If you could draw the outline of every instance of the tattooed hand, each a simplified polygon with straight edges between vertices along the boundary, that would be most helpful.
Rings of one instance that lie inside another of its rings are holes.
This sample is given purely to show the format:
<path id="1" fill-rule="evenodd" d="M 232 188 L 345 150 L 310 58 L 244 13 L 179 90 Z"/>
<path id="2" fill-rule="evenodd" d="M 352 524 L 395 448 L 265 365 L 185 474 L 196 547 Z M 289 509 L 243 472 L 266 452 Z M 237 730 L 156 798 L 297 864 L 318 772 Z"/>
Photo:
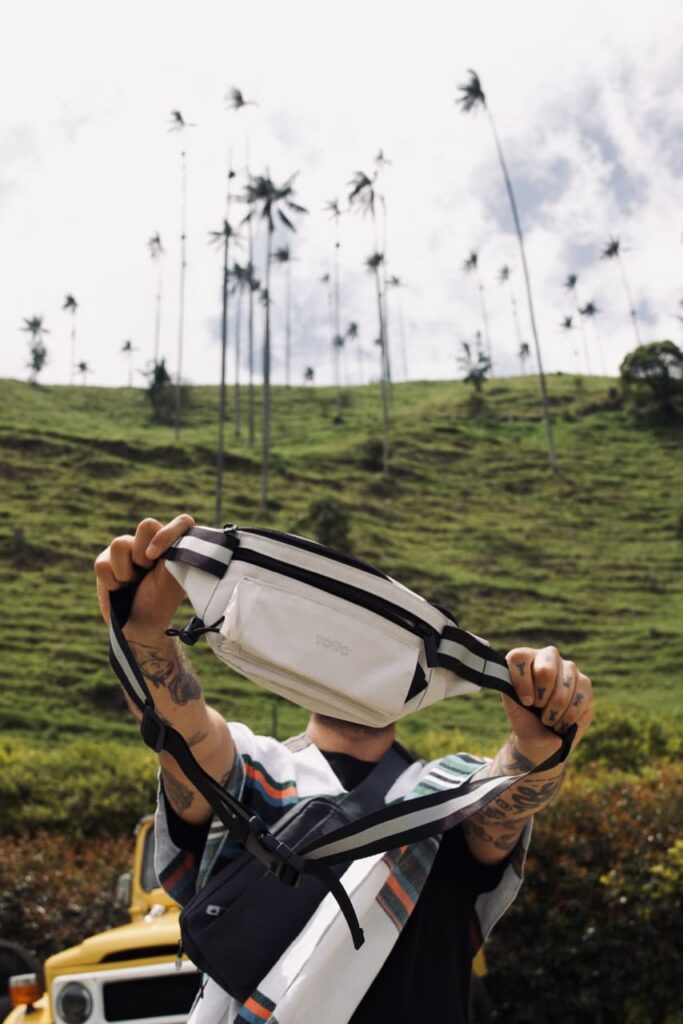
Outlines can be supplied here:
<path id="1" fill-rule="evenodd" d="M 134 536 L 128 535 L 116 537 L 95 561 L 98 600 L 105 623 L 109 620 L 109 591 L 119 589 L 144 576 L 137 590 L 125 632 L 140 638 L 159 636 L 170 623 L 184 596 L 183 591 L 167 570 L 164 561 L 159 558 L 175 541 L 194 525 L 193 517 L 183 513 L 164 526 L 157 520 L 148 517 L 139 523 Z"/>
<path id="2" fill-rule="evenodd" d="M 525 706 L 543 709 L 540 720 L 508 698 L 503 698 L 505 709 L 512 727 L 518 750 L 537 763 L 553 752 L 558 745 L 553 733 L 562 733 L 573 724 L 577 724 L 577 733 L 571 749 L 575 749 L 589 726 L 593 716 L 594 704 L 591 680 L 578 669 L 574 662 L 563 659 L 556 647 L 547 647 L 541 650 L 529 648 L 515 648 L 506 657 L 512 683 L 519 698 Z"/>

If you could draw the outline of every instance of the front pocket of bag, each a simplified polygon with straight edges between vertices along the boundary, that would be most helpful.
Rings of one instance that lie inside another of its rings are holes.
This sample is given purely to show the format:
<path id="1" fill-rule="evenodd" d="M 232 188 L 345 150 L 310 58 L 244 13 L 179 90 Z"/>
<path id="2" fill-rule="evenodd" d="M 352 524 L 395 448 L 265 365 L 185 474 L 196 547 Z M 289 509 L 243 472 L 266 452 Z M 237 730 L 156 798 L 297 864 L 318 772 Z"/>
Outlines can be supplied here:
<path id="1" fill-rule="evenodd" d="M 422 640 L 369 611 L 357 609 L 349 602 L 300 583 L 296 583 L 297 590 L 283 588 L 269 582 L 246 576 L 238 581 L 230 598 L 221 629 L 220 651 L 234 655 L 244 663 L 251 661 L 262 671 L 270 666 L 278 674 L 286 673 L 299 682 L 333 693 L 339 693 L 351 703 L 378 710 L 389 719 L 400 718 L 418 663 Z"/>

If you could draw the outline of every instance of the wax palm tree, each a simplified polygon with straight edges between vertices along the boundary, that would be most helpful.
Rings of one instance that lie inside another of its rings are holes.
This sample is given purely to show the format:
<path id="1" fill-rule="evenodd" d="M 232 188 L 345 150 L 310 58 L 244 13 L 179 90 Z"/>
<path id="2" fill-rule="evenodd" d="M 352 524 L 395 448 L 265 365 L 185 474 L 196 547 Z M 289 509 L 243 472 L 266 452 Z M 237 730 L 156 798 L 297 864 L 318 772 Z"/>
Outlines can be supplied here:
<path id="1" fill-rule="evenodd" d="M 371 216 L 373 228 L 374 254 L 382 256 L 382 275 L 376 275 L 379 287 L 378 306 L 380 313 L 380 333 L 379 337 L 381 354 L 384 361 L 383 374 L 390 386 L 391 380 L 391 365 L 385 303 L 385 280 L 384 251 L 379 249 L 378 231 L 377 204 L 381 202 L 376 186 L 378 167 L 371 177 L 362 171 L 355 172 L 349 184 L 350 190 L 348 197 L 349 204 L 352 209 L 359 209 L 362 214 Z M 383 155 L 380 150 L 380 155 L 384 161 Z"/>
<path id="2" fill-rule="evenodd" d="M 560 325 L 561 329 L 566 332 L 574 332 L 574 342 L 573 346 L 576 363 L 577 373 L 580 371 L 578 346 L 577 346 L 575 338 L 575 326 L 573 320 L 573 316 L 570 315 L 563 317 Z"/>
<path id="3" fill-rule="evenodd" d="M 274 261 L 285 267 L 285 381 L 286 388 L 290 386 L 291 339 L 291 268 L 292 260 L 291 251 L 289 245 L 283 245 L 276 249 L 273 254 Z"/>
<path id="4" fill-rule="evenodd" d="M 281 185 L 275 185 L 269 174 L 251 177 L 247 185 L 245 198 L 250 207 L 249 218 L 256 211 L 267 227 L 264 272 L 265 317 L 263 359 L 263 456 L 261 506 L 261 512 L 267 511 L 270 461 L 270 380 L 271 362 L 270 311 L 270 272 L 272 261 L 272 250 L 276 221 L 293 233 L 296 229 L 291 216 L 307 213 L 307 209 L 295 201 L 294 179 L 296 175 L 289 178 Z"/>
<path id="5" fill-rule="evenodd" d="M 254 389 L 254 298 L 260 291 L 260 282 L 255 273 L 254 266 L 250 257 L 245 268 L 245 284 L 248 300 L 248 441 L 249 447 L 253 447 L 255 442 L 255 412 Z M 249 252 L 252 253 L 252 237 L 250 224 L 249 237 Z"/>
<path id="6" fill-rule="evenodd" d="M 527 342 L 521 342 L 519 349 L 518 356 L 520 360 L 521 370 L 522 377 L 525 373 L 525 364 L 527 359 L 530 358 L 530 348 Z"/>
<path id="7" fill-rule="evenodd" d="M 604 359 L 596 322 L 595 318 L 601 311 L 593 301 L 589 301 L 582 307 L 579 310 L 580 315 L 587 318 L 591 322 L 593 330 L 595 345 L 599 355 L 603 376 L 606 376 Z"/>
<path id="8" fill-rule="evenodd" d="M 175 439 L 179 440 L 181 425 L 181 385 L 184 336 L 185 304 L 185 287 L 187 264 L 187 239 L 186 235 L 187 213 L 187 156 L 185 146 L 182 144 L 180 153 L 181 161 L 181 224 L 180 247 L 181 261 L 180 270 L 178 344 L 176 383 L 175 432 Z M 185 130 L 196 125 L 185 121 L 180 111 L 173 110 L 171 116 L 169 131 L 184 135 Z"/>
<path id="9" fill-rule="evenodd" d="M 313 383 L 315 374 L 314 368 L 310 366 L 306 366 L 304 373 L 304 379 L 306 383 Z"/>
<path id="10" fill-rule="evenodd" d="M 337 400 L 338 406 L 340 401 L 340 389 L 341 377 L 339 365 L 339 355 L 344 343 L 340 328 L 341 316 L 340 277 L 340 224 L 341 210 L 338 197 L 327 201 L 324 208 L 330 215 L 334 222 L 334 247 L 333 270 L 333 281 L 331 289 L 333 315 L 332 319 L 333 357 L 335 373 L 335 382 L 337 389 Z"/>
<path id="11" fill-rule="evenodd" d="M 636 342 L 636 346 L 640 346 L 642 342 L 637 317 L 636 311 L 628 281 L 622 256 L 622 249 L 620 240 L 617 238 L 611 238 L 604 247 L 601 255 L 601 259 L 614 260 L 617 262 L 621 273 L 622 281 L 627 300 L 629 311 L 633 326 Z"/>
<path id="12" fill-rule="evenodd" d="M 147 244 L 150 256 L 153 262 L 157 267 L 157 289 L 155 303 L 155 322 L 154 345 L 154 355 L 153 362 L 155 366 L 159 361 L 161 315 L 162 291 L 162 257 L 165 251 L 162 244 L 159 232 L 149 237 Z"/>
<path id="13" fill-rule="evenodd" d="M 554 474 L 558 472 L 546 382 L 542 364 L 541 350 L 534 310 L 530 278 L 526 256 L 524 236 L 512 185 L 495 123 L 490 110 L 479 78 L 475 72 L 470 69 L 468 82 L 459 88 L 461 95 L 457 101 L 464 113 L 483 108 L 486 112 L 492 132 L 497 153 L 510 204 L 520 249 L 529 313 L 537 360 L 543 412 L 546 430 L 549 461 Z"/>
<path id="14" fill-rule="evenodd" d="M 70 374 L 69 383 L 73 384 L 73 369 L 75 362 L 76 326 L 76 315 L 78 304 L 72 294 L 66 294 L 62 309 L 71 314 L 71 326 L 70 339 L 71 343 L 70 354 Z"/>
<path id="15" fill-rule="evenodd" d="M 219 392 L 219 409 L 218 440 L 216 457 L 215 502 L 214 520 L 216 527 L 220 527 L 222 520 L 222 497 L 225 442 L 225 421 L 227 413 L 227 393 L 226 382 L 228 331 L 229 279 L 229 251 L 230 239 L 235 236 L 235 231 L 225 218 L 219 231 L 209 232 L 209 244 L 221 249 L 223 254 L 221 279 L 222 285 L 221 355 L 221 370 Z"/>
<path id="16" fill-rule="evenodd" d="M 247 266 L 234 262 L 229 274 L 232 283 L 231 292 L 236 298 L 234 325 L 235 351 L 235 385 L 233 409 L 235 436 L 239 437 L 241 433 L 241 397 L 240 380 L 241 354 L 241 316 L 243 295 L 248 289 L 250 292 L 250 274 Z"/>
<path id="17" fill-rule="evenodd" d="M 30 334 L 29 351 L 30 359 L 27 365 L 31 371 L 29 379 L 30 383 L 36 383 L 38 376 L 47 361 L 47 350 L 44 341 L 44 334 L 50 333 L 43 323 L 43 317 L 34 316 L 30 318 L 24 318 L 24 325 L 19 329 Z"/>
<path id="18" fill-rule="evenodd" d="M 407 357 L 406 332 L 405 319 L 402 295 L 403 289 L 406 287 L 401 278 L 396 275 L 392 275 L 387 278 L 386 283 L 387 288 L 393 290 L 398 290 L 398 297 L 399 324 L 401 347 L 401 351 L 403 370 L 403 379 L 407 382 L 409 375 Z"/>
<path id="19" fill-rule="evenodd" d="M 479 266 L 478 253 L 473 249 L 463 263 L 463 272 L 470 274 L 474 274 L 479 292 L 484 334 L 485 348 L 489 359 L 491 371 L 491 375 L 493 375 L 493 361 L 489 328 L 487 308 L 485 298 L 485 294 Z"/>
<path id="20" fill-rule="evenodd" d="M 129 388 L 133 386 L 133 373 L 132 360 L 133 352 L 137 350 L 134 348 L 131 340 L 126 340 L 123 344 L 121 349 L 122 353 L 126 354 L 128 358 L 128 369 L 129 367 L 128 384 Z"/>
<path id="21" fill-rule="evenodd" d="M 81 375 L 81 386 L 85 385 L 88 381 L 86 379 L 88 374 L 92 373 L 92 371 L 84 360 L 77 363 L 76 368 Z"/>
<path id="22" fill-rule="evenodd" d="M 382 299 L 382 277 L 381 270 L 383 262 L 383 253 L 375 252 L 365 260 L 365 265 L 369 272 L 374 275 L 378 312 L 379 335 L 376 340 L 380 350 L 381 365 L 380 382 L 382 413 L 383 472 L 387 474 L 389 466 L 389 408 L 387 362 L 385 353 L 384 314 Z"/>
<path id="23" fill-rule="evenodd" d="M 507 285 L 509 292 L 515 339 L 518 348 L 522 345 L 522 340 L 518 314 L 517 302 L 511 279 L 511 272 L 508 265 L 504 265 L 499 269 L 498 282 L 501 286 Z"/>
<path id="24" fill-rule="evenodd" d="M 582 304 L 580 300 L 578 288 L 578 275 L 575 273 L 569 273 L 564 282 L 564 287 L 572 296 L 576 312 L 580 314 Z M 591 370 L 590 355 L 586 335 L 584 319 L 580 315 L 579 322 L 581 331 L 584 356 L 587 372 L 590 376 Z"/>
<path id="25" fill-rule="evenodd" d="M 358 339 L 359 331 L 357 322 L 351 321 L 346 328 L 345 339 L 358 342 Z M 361 386 L 363 383 L 363 379 L 361 355 L 361 348 L 359 342 L 356 346 L 358 365 L 358 381 Z"/>

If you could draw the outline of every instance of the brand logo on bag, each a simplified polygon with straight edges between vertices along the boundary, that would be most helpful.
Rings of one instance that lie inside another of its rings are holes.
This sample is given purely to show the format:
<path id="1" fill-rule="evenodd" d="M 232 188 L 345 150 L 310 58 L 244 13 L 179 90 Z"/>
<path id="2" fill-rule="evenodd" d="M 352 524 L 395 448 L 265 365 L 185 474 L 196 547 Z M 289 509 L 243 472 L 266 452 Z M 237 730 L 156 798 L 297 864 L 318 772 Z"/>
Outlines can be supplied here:
<path id="1" fill-rule="evenodd" d="M 343 644 L 339 641 L 320 634 L 316 634 L 316 646 L 320 646 L 335 653 L 337 653 L 343 656 L 348 656 L 349 652 L 349 647 Z"/>

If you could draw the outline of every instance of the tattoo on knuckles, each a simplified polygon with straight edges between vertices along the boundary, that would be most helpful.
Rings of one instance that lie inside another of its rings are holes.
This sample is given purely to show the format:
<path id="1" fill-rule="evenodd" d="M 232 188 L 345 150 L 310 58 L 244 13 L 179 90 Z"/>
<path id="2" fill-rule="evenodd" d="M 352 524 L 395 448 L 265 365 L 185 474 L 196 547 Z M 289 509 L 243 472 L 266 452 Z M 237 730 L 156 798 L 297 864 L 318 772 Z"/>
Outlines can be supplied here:
<path id="1" fill-rule="evenodd" d="M 572 706 L 579 707 L 583 701 L 585 695 L 582 693 L 577 693 L 574 697 L 572 701 Z"/>

